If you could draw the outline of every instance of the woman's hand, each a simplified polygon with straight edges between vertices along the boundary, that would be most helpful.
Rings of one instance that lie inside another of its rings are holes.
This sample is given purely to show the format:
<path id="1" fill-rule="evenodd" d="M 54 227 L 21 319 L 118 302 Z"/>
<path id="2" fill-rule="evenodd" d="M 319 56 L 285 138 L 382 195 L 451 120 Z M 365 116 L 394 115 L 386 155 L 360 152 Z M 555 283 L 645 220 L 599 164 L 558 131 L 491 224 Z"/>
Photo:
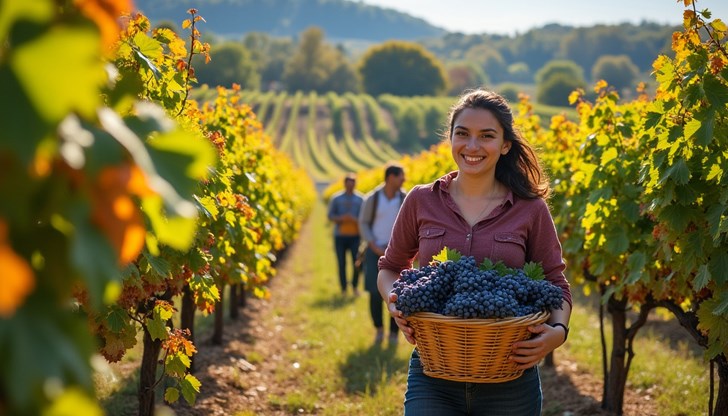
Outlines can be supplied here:
<path id="1" fill-rule="evenodd" d="M 402 333 L 410 344 L 417 345 L 414 337 L 414 331 L 409 325 L 402 312 L 396 308 L 395 301 L 397 300 L 397 296 L 394 292 L 390 292 L 387 302 L 387 307 L 390 314 L 395 320 L 396 323 Z"/>
<path id="2" fill-rule="evenodd" d="M 565 342 L 565 330 L 560 327 L 553 327 L 547 324 L 539 324 L 541 325 L 529 326 L 528 330 L 535 335 L 532 339 L 517 342 L 513 344 L 510 360 L 516 363 L 519 370 L 524 370 L 532 367 L 538 364 L 540 360 Z"/>

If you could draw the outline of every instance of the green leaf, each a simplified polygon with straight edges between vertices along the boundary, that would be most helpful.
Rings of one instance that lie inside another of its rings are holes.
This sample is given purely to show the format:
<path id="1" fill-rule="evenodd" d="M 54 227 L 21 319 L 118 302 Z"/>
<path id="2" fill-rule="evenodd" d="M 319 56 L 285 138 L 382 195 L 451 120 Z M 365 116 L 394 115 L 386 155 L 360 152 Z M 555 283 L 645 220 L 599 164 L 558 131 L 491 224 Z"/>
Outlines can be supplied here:
<path id="1" fill-rule="evenodd" d="M 155 273 L 160 276 L 166 277 L 170 276 L 172 272 L 171 267 L 168 261 L 161 257 L 153 256 L 148 252 L 145 249 L 142 253 L 150 266 Z"/>
<path id="2" fill-rule="evenodd" d="M 695 277 L 693 283 L 693 287 L 695 291 L 699 291 L 704 288 L 708 285 L 712 277 L 708 268 L 707 265 L 704 264 L 699 267 L 698 272 Z"/>
<path id="3" fill-rule="evenodd" d="M 92 308 L 97 309 L 101 307 L 106 284 L 112 280 L 120 279 L 121 271 L 118 266 L 116 253 L 105 236 L 90 221 L 90 208 L 86 202 L 78 201 L 70 207 L 69 218 L 73 224 L 74 230 L 71 249 L 72 263 L 81 273 L 87 288 Z"/>
<path id="4" fill-rule="evenodd" d="M 719 250 L 715 250 L 712 254 L 708 266 L 711 274 L 716 282 L 721 285 L 728 283 L 728 273 L 725 271 L 728 270 L 728 253 L 724 251 Z"/>
<path id="5" fill-rule="evenodd" d="M 710 233 L 712 236 L 714 241 L 718 241 L 721 235 L 721 222 L 724 221 L 723 217 L 726 210 L 725 206 L 719 204 L 715 204 L 708 209 L 706 215 L 710 229 Z"/>
<path id="6" fill-rule="evenodd" d="M 183 396 L 189 405 L 194 405 L 201 384 L 198 379 L 191 375 L 192 374 L 187 374 L 184 379 L 180 381 L 180 385 L 182 392 Z"/>
<path id="7" fill-rule="evenodd" d="M 206 196 L 200 197 L 194 196 L 199 205 L 203 213 L 206 217 L 210 219 L 215 220 L 219 214 L 219 210 L 216 203 L 215 199 L 210 196 Z"/>
<path id="8" fill-rule="evenodd" d="M 635 199 L 630 200 L 625 200 L 619 201 L 619 207 L 623 214 L 626 219 L 632 223 L 636 223 L 640 218 L 640 211 L 639 200 Z"/>
<path id="9" fill-rule="evenodd" d="M 56 124 L 72 112 L 80 113 L 86 118 L 93 118 L 96 109 L 102 104 L 100 90 L 107 78 L 103 61 L 98 57 L 101 47 L 99 34 L 93 26 L 82 26 L 68 27 L 57 25 L 31 41 L 23 43 L 9 55 L 10 66 L 36 109 L 43 119 L 52 124 Z"/>
<path id="10" fill-rule="evenodd" d="M 151 228 L 161 243 L 163 243 L 175 249 L 182 251 L 189 249 L 194 241 L 195 233 L 197 226 L 196 218 L 178 217 L 179 216 L 169 217 L 165 214 L 162 198 L 144 198 L 142 201 L 143 210 L 150 221 Z"/>
<path id="11" fill-rule="evenodd" d="M 148 68 L 154 74 L 155 78 L 160 79 L 162 74 L 153 62 L 154 59 L 157 59 L 162 56 L 163 48 L 161 43 L 142 32 L 138 32 L 133 39 L 135 46 L 133 50 L 138 62 Z"/>
<path id="12" fill-rule="evenodd" d="M 708 146 L 712 141 L 714 137 L 715 123 L 716 111 L 712 108 L 707 111 L 696 114 L 696 118 L 700 118 L 702 121 L 699 130 L 695 133 L 696 135 L 697 144 L 701 146 Z"/>
<path id="13" fill-rule="evenodd" d="M 48 137 L 54 127 L 42 118 L 38 112 L 35 104 L 22 88 L 15 74 L 6 66 L 0 64 L 0 89 L 2 93 L 2 99 L 0 99 L 0 123 L 3 127 L 2 138 L 0 142 L 0 149 L 8 149 L 12 153 L 17 154 L 23 166 L 29 166 L 35 154 L 36 148 L 42 145 L 42 140 L 56 142 L 56 138 Z"/>
<path id="14" fill-rule="evenodd" d="M 633 284 L 640 280 L 644 272 L 644 270 L 647 260 L 647 258 L 643 252 L 634 252 L 628 256 L 627 266 L 629 273 L 626 280 L 626 284 Z"/>
<path id="15" fill-rule="evenodd" d="M 629 239 L 627 234 L 627 230 L 623 227 L 615 227 L 607 230 L 606 235 L 607 240 L 605 246 L 608 252 L 613 255 L 619 255 L 626 252 L 629 246 Z"/>
<path id="16" fill-rule="evenodd" d="M 725 315 L 728 310 L 728 292 L 724 291 L 719 298 L 711 298 L 701 303 L 697 312 L 698 320 L 698 329 L 708 334 L 708 350 L 706 353 L 710 359 L 718 353 L 728 350 L 728 317 Z"/>
<path id="17" fill-rule="evenodd" d="M 155 312 L 152 318 L 147 319 L 146 323 L 147 329 L 153 341 L 154 340 L 158 339 L 162 340 L 167 338 L 168 334 L 168 329 L 165 324 L 167 319 L 162 319 L 156 311 L 155 307 Z"/>
<path id="18" fill-rule="evenodd" d="M 523 265 L 523 270 L 526 275 L 533 280 L 543 280 L 545 277 L 543 268 L 540 263 L 532 262 L 528 262 Z"/>
<path id="19" fill-rule="evenodd" d="M 210 143 L 203 136 L 186 132 L 182 130 L 177 130 L 155 136 L 147 142 L 149 152 L 158 173 L 172 184 L 180 195 L 192 195 L 197 189 L 200 180 L 206 178 L 209 173 L 209 168 L 216 164 L 216 154 Z"/>
<path id="20" fill-rule="evenodd" d="M 189 357 L 180 353 L 172 354 L 167 356 L 165 360 L 165 370 L 168 375 L 175 377 L 182 377 L 187 371 L 191 363 Z"/>
<path id="21" fill-rule="evenodd" d="M 13 23 L 17 24 L 21 21 L 27 22 L 29 21 L 40 24 L 49 22 L 54 17 L 54 4 L 49 1 L 2 1 L 0 4 L 0 39 L 9 39 L 9 32 Z"/>
<path id="22" fill-rule="evenodd" d="M 685 124 L 684 129 L 684 133 L 685 137 L 689 139 L 693 137 L 698 130 L 702 127 L 702 122 L 701 120 L 697 118 L 693 118 Z"/>
<path id="23" fill-rule="evenodd" d="M 660 183 L 664 183 L 668 178 L 672 179 L 676 184 L 683 185 L 688 183 L 690 179 L 690 172 L 688 166 L 683 158 L 676 158 L 673 164 L 667 169 L 665 171 L 660 179 Z"/>
<path id="24" fill-rule="evenodd" d="M 171 404 L 176 403 L 179 398 L 180 393 L 178 389 L 173 387 L 168 387 L 165 391 L 164 398 L 165 402 L 169 404 Z"/>
<path id="25" fill-rule="evenodd" d="M 713 315 L 724 317 L 723 318 L 727 325 L 728 323 L 728 307 L 728 292 L 724 291 L 716 294 L 719 296 L 719 303 L 712 312 Z M 728 340 L 728 330 L 724 333 L 725 337 L 724 340 Z"/>
<path id="26" fill-rule="evenodd" d="M 10 319 L 0 319 L 0 343 L 3 353 L 0 357 L 0 367 L 4 376 L 12 375 L 11 381 L 4 386 L 5 392 L 21 408 L 30 409 L 43 403 L 47 398 L 42 392 L 42 380 L 56 379 L 64 385 L 76 385 L 91 392 L 93 384 L 90 359 L 96 348 L 96 344 L 89 330 L 86 318 L 36 291 Z M 41 414 L 30 410 L 27 414 Z"/>
<path id="27" fill-rule="evenodd" d="M 706 97 L 713 107 L 714 108 L 723 108 L 728 102 L 728 87 L 722 82 L 714 76 L 710 75 L 706 75 L 704 82 L 704 88 Z"/>
<path id="28" fill-rule="evenodd" d="M 648 130 L 653 128 L 659 124 L 663 117 L 663 113 L 661 112 L 648 112 L 645 117 L 645 124 L 644 128 Z"/>
<path id="29" fill-rule="evenodd" d="M 125 310 L 115 305 L 112 305 L 106 317 L 106 320 L 109 326 L 110 331 L 117 333 L 121 332 L 124 328 L 128 326 L 130 318 Z"/>

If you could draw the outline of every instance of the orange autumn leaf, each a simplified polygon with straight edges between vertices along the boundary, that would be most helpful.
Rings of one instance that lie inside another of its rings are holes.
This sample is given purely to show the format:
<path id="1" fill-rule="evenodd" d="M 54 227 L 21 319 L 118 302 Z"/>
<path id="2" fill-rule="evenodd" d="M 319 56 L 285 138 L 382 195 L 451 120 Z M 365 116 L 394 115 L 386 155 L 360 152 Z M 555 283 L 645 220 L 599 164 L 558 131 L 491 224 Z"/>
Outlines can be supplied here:
<path id="1" fill-rule="evenodd" d="M 30 266 L 26 260 L 15 252 L 10 245 L 6 243 L 7 233 L 7 225 L 0 219 L 0 271 L 0 288 L 0 316 L 6 318 L 10 317 L 24 301 L 27 296 L 31 293 L 35 286 L 35 280 L 33 272 Z"/>
<path id="2" fill-rule="evenodd" d="M 106 49 L 111 46 L 117 41 L 121 28 L 119 23 L 119 19 L 122 15 L 131 13 L 133 7 L 133 0 L 74 0 L 74 4 L 78 7 L 85 16 L 95 22 L 101 32 L 103 44 Z"/>
<path id="3" fill-rule="evenodd" d="M 128 166 L 118 166 L 105 168 L 100 174 L 93 194 L 94 203 L 92 217 L 95 224 L 99 226 L 117 252 L 120 264 L 126 264 L 136 259 L 145 244 L 146 232 L 143 219 L 138 206 L 131 196 L 129 191 L 134 190 L 144 193 L 148 189 L 140 184 L 146 184 L 140 171 L 138 172 Z"/>
<path id="4" fill-rule="evenodd" d="M 152 196 L 158 194 L 150 188 L 148 184 L 146 176 L 142 170 L 136 165 L 133 165 L 130 167 L 128 167 L 129 171 L 129 180 L 127 186 L 127 190 L 131 193 L 138 196 L 143 197 Z"/>

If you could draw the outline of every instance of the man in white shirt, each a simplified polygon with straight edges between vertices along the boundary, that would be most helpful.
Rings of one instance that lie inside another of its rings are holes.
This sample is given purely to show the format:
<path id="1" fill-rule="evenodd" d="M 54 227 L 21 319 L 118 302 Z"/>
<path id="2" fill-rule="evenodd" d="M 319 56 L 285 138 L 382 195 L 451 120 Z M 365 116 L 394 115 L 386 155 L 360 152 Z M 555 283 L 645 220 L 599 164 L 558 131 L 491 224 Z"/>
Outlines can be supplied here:
<path id="1" fill-rule="evenodd" d="M 367 243 L 364 262 L 365 289 L 370 293 L 370 312 L 376 330 L 375 343 L 380 344 L 384 339 L 383 311 L 385 304 L 377 288 L 378 260 L 384 253 L 390 238 L 393 226 L 403 200 L 407 194 L 401 189 L 406 177 L 402 166 L 391 164 L 386 167 L 384 183 L 366 195 L 358 220 L 361 236 Z M 396 345 L 398 340 L 398 328 L 393 318 L 390 318 L 389 334 L 389 345 Z"/>

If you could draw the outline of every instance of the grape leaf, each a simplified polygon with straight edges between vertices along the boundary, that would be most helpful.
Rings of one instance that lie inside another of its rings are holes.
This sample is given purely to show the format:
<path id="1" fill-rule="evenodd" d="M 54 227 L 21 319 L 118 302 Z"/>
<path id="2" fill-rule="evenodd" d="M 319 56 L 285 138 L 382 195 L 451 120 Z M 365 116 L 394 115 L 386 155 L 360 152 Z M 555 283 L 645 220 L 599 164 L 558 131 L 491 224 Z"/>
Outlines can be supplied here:
<path id="1" fill-rule="evenodd" d="M 165 401 L 170 404 L 177 402 L 180 393 L 178 389 L 173 387 L 169 387 L 165 390 L 164 399 Z"/>
<path id="2" fill-rule="evenodd" d="M 200 386 L 201 384 L 198 379 L 188 373 L 184 379 L 180 381 L 181 391 L 182 389 L 182 394 L 189 405 L 194 405 L 196 399 L 197 393 L 199 393 Z"/>
<path id="3" fill-rule="evenodd" d="M 167 355 L 165 362 L 165 372 L 169 375 L 175 377 L 182 377 L 187 371 L 191 363 L 189 357 L 181 353 Z"/>
<path id="4" fill-rule="evenodd" d="M 530 278 L 534 280 L 543 280 L 545 277 L 543 268 L 540 263 L 532 262 L 528 262 L 524 264 L 523 269 L 524 273 Z"/>
<path id="5" fill-rule="evenodd" d="M 432 260 L 436 262 L 444 262 L 449 260 L 452 261 L 457 261 L 463 256 L 460 252 L 454 249 L 449 249 L 448 247 L 444 247 L 437 255 L 433 256 Z"/>

